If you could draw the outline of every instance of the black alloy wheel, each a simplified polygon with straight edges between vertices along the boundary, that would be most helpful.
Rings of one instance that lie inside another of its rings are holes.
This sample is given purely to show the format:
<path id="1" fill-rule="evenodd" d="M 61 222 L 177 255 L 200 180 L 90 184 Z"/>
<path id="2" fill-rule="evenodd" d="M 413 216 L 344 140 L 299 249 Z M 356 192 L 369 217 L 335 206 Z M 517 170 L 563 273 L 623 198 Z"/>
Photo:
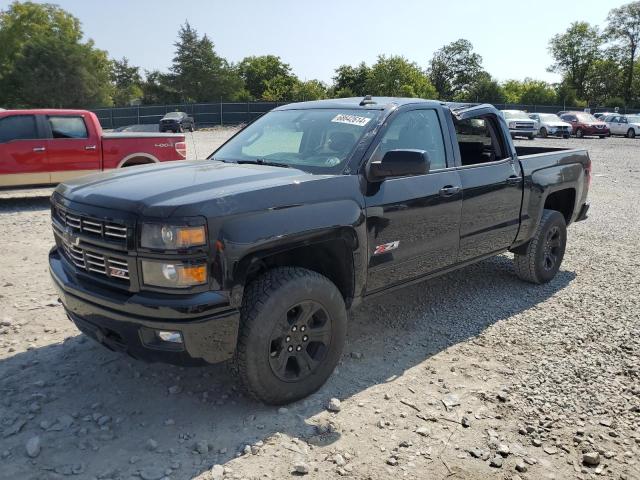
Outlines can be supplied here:
<path id="1" fill-rule="evenodd" d="M 297 304 L 289 309 L 279 323 L 275 325 L 272 331 L 270 341 L 269 364 L 275 376 L 284 382 L 297 382 L 313 374 L 326 357 L 332 339 L 332 322 L 331 318 L 323 306 L 312 300 L 308 300 Z"/>

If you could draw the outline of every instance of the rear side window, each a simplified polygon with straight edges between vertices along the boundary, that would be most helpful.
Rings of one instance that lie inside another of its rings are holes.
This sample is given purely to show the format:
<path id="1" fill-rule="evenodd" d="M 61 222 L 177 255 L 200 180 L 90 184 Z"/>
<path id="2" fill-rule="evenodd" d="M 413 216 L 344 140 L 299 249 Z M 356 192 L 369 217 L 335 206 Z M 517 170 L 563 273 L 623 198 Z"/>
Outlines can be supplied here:
<path id="1" fill-rule="evenodd" d="M 49 116 L 48 119 L 50 125 L 53 138 L 88 138 L 88 134 L 84 120 L 82 117 L 74 116 Z"/>
<path id="2" fill-rule="evenodd" d="M 430 160 L 430 170 L 446 168 L 446 158 L 442 131 L 436 110 L 414 110 L 401 113 L 394 120 L 384 134 L 376 151 L 375 158 L 382 158 L 387 151 L 401 149 L 412 149 L 423 150 L 427 152 Z"/>
<path id="3" fill-rule="evenodd" d="M 16 115 L 0 119 L 0 143 L 3 143 L 15 140 L 25 140 L 38 139 L 39 137 L 37 132 L 35 115 Z"/>
<path id="4" fill-rule="evenodd" d="M 496 161 L 505 158 L 495 123 L 490 117 L 479 117 L 460 120 L 454 119 L 455 128 L 461 156 L 462 166 L 472 165 Z"/>

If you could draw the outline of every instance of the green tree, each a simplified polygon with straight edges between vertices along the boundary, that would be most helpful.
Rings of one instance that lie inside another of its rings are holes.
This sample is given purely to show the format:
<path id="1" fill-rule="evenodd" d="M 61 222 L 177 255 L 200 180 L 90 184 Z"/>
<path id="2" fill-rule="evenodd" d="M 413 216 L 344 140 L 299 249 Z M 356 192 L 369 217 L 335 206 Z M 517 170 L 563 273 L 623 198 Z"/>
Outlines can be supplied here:
<path id="1" fill-rule="evenodd" d="M 180 29 L 177 42 L 175 43 L 176 51 L 171 69 L 173 75 L 174 87 L 184 102 L 203 102 L 224 99 L 234 99 L 242 90 L 242 80 L 232 66 L 223 58 L 216 54 L 213 43 L 205 34 L 201 39 L 196 31 L 187 21 Z"/>
<path id="2" fill-rule="evenodd" d="M 139 67 L 134 66 L 129 64 L 129 60 L 124 56 L 121 60 L 113 60 L 112 65 L 111 78 L 114 85 L 113 101 L 115 106 L 125 106 L 130 105 L 132 101 L 142 99 L 143 93 L 141 86 L 142 80 Z"/>
<path id="3" fill-rule="evenodd" d="M 253 99 L 262 99 L 267 86 L 267 82 L 272 79 L 279 76 L 285 77 L 289 76 L 293 77 L 290 66 L 282 61 L 279 56 L 271 55 L 266 55 L 262 56 L 253 56 L 245 57 L 237 66 L 238 73 L 244 82 L 245 88 Z"/>
<path id="4" fill-rule="evenodd" d="M 263 94 L 263 100 L 270 101 L 291 101 L 295 100 L 294 96 L 294 92 L 299 80 L 295 77 L 288 75 L 279 75 L 266 81 L 266 88 Z"/>
<path id="5" fill-rule="evenodd" d="M 466 91 L 462 92 L 455 97 L 455 101 L 466 102 L 478 102 L 496 104 L 500 104 L 505 102 L 505 94 L 503 89 L 499 82 L 491 77 L 487 72 L 482 72 L 468 87 Z"/>
<path id="6" fill-rule="evenodd" d="M 482 57 L 478 54 L 473 52 L 473 45 L 467 39 L 460 39 L 443 47 L 435 52 L 430 62 L 428 73 L 430 81 L 437 90 L 438 98 L 450 100 L 467 92 L 478 77 L 484 73 L 482 67 Z"/>
<path id="7" fill-rule="evenodd" d="M 525 81 L 513 80 L 504 81 L 503 87 L 507 103 L 518 103 L 530 105 L 553 105 L 557 100 L 556 90 L 546 82 L 525 77 Z"/>
<path id="8" fill-rule="evenodd" d="M 342 65 L 335 69 L 335 75 L 333 78 L 334 83 L 333 88 L 336 97 L 343 97 L 364 96 L 371 93 L 367 91 L 369 78 L 371 74 L 371 69 L 363 62 L 355 67 L 348 65 Z"/>
<path id="9" fill-rule="evenodd" d="M 298 81 L 294 88 L 293 96 L 295 100 L 302 101 L 315 100 L 327 98 L 327 94 L 328 90 L 326 85 L 322 82 L 315 79 L 305 81 Z"/>
<path id="10" fill-rule="evenodd" d="M 584 97 L 586 80 L 593 63 L 601 57 L 600 48 L 602 41 L 598 27 L 585 22 L 573 22 L 565 33 L 556 35 L 549 41 L 549 51 L 555 62 L 549 67 L 549 71 L 560 73 L 565 76 L 580 98 Z"/>
<path id="11" fill-rule="evenodd" d="M 638 49 L 640 42 L 640 1 L 635 1 L 620 7 L 612 9 L 609 13 L 607 19 L 608 24 L 605 33 L 614 37 L 623 50 L 624 54 L 625 81 L 623 90 L 624 94 L 624 98 L 627 103 L 631 102 L 633 94 L 633 82 L 635 67 L 635 62 L 638 55 Z"/>
<path id="12" fill-rule="evenodd" d="M 418 97 L 425 98 L 436 98 L 437 92 L 422 70 L 414 63 L 401 56 L 391 56 L 379 55 L 376 63 L 371 68 L 370 74 L 366 86 L 366 91 L 373 95 L 386 96 Z"/>
<path id="13" fill-rule="evenodd" d="M 84 42 L 79 20 L 55 5 L 29 2 L 15 2 L 5 11 L 0 13 L 0 103 L 8 106 L 21 107 L 94 107 L 112 104 L 111 64 L 105 52 L 96 48 L 91 40 Z"/>
<path id="14" fill-rule="evenodd" d="M 172 75 L 160 72 L 159 70 L 145 71 L 145 78 L 141 85 L 142 93 L 142 102 L 145 104 L 168 104 L 180 102 L 180 95 L 174 87 L 174 79 Z"/>
<path id="15" fill-rule="evenodd" d="M 595 61 L 592 65 L 585 80 L 585 93 L 584 97 L 590 104 L 612 106 L 621 106 L 619 105 L 612 105 L 612 99 L 619 97 L 619 94 L 625 91 L 624 87 L 625 83 L 625 71 L 624 64 L 620 62 L 617 56 L 613 55 L 606 58 L 601 58 Z M 624 98 L 623 103 L 627 100 Z M 618 99 L 615 103 L 619 103 Z"/>

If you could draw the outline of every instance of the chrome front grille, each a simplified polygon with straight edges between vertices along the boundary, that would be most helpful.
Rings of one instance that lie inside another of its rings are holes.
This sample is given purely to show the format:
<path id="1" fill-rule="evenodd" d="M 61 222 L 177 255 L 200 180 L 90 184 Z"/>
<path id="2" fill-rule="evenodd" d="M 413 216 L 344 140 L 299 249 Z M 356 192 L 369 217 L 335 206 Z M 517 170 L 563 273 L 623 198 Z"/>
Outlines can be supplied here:
<path id="1" fill-rule="evenodd" d="M 530 122 L 515 122 L 515 128 L 518 129 L 533 129 L 534 127 L 534 123 Z"/>
<path id="2" fill-rule="evenodd" d="M 96 273 L 111 278 L 124 281 L 129 281 L 129 269 L 128 262 L 123 258 L 107 255 L 71 244 L 63 238 L 62 241 L 64 251 L 69 260 L 78 268 L 88 272 Z"/>
<path id="3" fill-rule="evenodd" d="M 128 232 L 128 228 L 124 225 L 117 223 L 105 221 L 69 212 L 60 206 L 56 204 L 55 212 L 60 222 L 65 225 L 76 231 L 87 234 L 103 238 L 107 240 L 115 241 L 126 243 Z"/>

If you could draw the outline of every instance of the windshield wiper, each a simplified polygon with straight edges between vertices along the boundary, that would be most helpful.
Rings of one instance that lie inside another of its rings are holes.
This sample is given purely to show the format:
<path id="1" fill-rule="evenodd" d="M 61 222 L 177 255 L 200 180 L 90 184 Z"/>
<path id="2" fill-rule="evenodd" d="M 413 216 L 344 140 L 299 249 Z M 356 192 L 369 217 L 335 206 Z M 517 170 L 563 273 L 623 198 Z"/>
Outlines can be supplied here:
<path id="1" fill-rule="evenodd" d="M 260 165 L 280 167 L 284 168 L 288 168 L 292 167 L 289 164 L 278 162 L 271 161 L 260 158 L 258 158 L 254 160 L 239 160 L 235 163 L 242 164 L 256 164 Z"/>

